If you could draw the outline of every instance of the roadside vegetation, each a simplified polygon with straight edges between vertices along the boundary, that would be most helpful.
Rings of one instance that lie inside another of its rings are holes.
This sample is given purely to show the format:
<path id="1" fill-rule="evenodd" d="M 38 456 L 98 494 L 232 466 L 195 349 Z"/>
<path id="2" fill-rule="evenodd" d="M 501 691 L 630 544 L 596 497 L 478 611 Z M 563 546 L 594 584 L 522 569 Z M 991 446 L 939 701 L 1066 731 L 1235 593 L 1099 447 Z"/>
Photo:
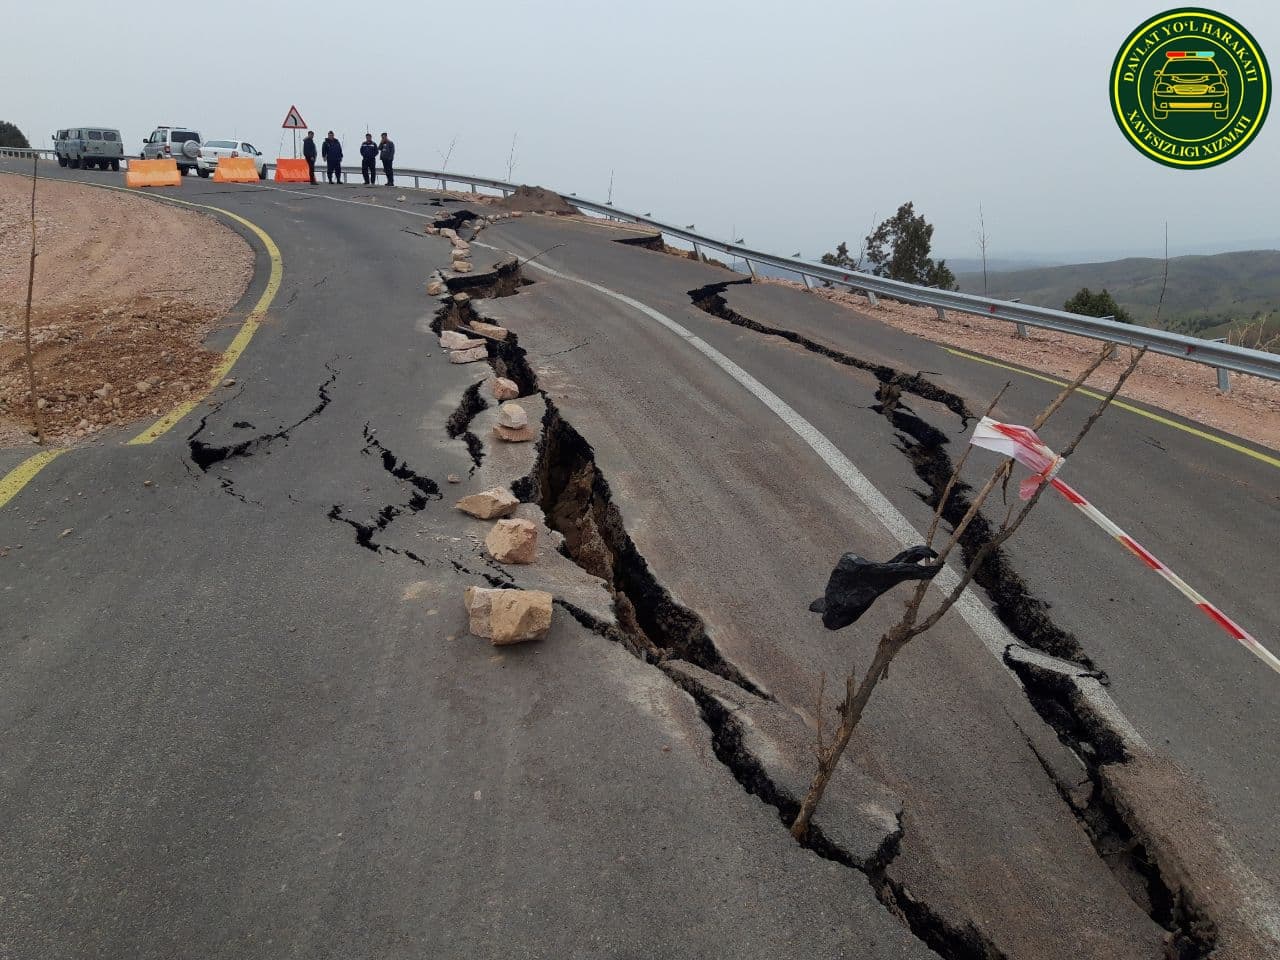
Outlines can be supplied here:
<path id="1" fill-rule="evenodd" d="M 914 211 L 913 201 L 901 205 L 894 216 L 882 221 L 864 240 L 856 257 L 850 254 L 847 243 L 841 242 L 834 253 L 823 254 L 821 263 L 851 270 L 868 270 L 875 275 L 904 282 L 950 290 L 957 289 L 955 276 L 943 260 L 934 261 L 930 256 L 934 227 Z"/>
<path id="2" fill-rule="evenodd" d="M 26 137 L 18 127 L 9 121 L 0 121 L 0 148 L 28 149 L 30 144 Z"/>

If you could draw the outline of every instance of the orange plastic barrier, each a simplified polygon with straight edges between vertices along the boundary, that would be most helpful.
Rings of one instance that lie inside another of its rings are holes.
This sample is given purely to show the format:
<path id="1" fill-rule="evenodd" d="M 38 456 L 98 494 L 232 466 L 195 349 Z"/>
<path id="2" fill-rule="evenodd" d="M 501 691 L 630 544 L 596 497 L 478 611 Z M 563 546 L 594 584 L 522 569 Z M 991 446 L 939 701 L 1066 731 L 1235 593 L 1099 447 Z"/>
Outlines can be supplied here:
<path id="1" fill-rule="evenodd" d="M 142 160 L 134 159 L 129 161 L 126 173 L 126 186 L 131 188 L 144 187 L 179 186 L 182 179 L 175 160 L 171 159 Z"/>
<path id="2" fill-rule="evenodd" d="M 255 182 L 259 180 L 256 164 L 251 157 L 223 157 L 218 161 L 212 178 L 214 182 L 234 182 L 238 183 Z"/>
<path id="3" fill-rule="evenodd" d="M 280 182 L 300 182 L 305 183 L 310 181 L 310 173 L 305 159 L 295 158 L 277 158 L 275 170 L 275 181 Z"/>

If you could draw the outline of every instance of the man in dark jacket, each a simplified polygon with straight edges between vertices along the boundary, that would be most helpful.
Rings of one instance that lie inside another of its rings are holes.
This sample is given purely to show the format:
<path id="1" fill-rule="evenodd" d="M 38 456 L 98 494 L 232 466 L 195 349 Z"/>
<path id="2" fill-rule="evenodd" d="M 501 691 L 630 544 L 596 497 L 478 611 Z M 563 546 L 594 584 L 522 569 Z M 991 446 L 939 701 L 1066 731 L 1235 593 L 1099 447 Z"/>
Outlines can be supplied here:
<path id="1" fill-rule="evenodd" d="M 321 147 L 321 153 L 327 164 L 327 179 L 329 183 L 341 182 L 341 164 L 343 156 L 341 143 L 330 130 Z"/>
<path id="2" fill-rule="evenodd" d="M 383 131 L 378 149 L 382 162 L 388 186 L 394 186 L 393 164 L 395 152 L 394 142 L 389 139 L 387 133 Z"/>
<path id="3" fill-rule="evenodd" d="M 310 184 L 316 184 L 315 167 L 317 155 L 317 149 L 314 137 L 314 131 L 308 131 L 303 142 L 303 155 L 309 170 Z"/>
<path id="4" fill-rule="evenodd" d="M 365 141 L 360 145 L 359 150 L 362 160 L 361 167 L 365 185 L 376 185 L 376 161 L 379 151 L 378 145 L 374 143 L 371 133 L 366 133 Z"/>

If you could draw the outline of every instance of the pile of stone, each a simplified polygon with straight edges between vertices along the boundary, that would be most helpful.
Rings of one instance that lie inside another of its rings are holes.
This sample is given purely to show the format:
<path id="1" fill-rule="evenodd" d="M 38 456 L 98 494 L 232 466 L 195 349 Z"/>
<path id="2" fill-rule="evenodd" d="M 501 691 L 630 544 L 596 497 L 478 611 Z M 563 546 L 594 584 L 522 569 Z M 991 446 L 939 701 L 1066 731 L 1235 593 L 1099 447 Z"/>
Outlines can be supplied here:
<path id="1" fill-rule="evenodd" d="M 489 639 L 497 646 L 542 638 L 551 626 L 552 595 L 543 591 L 468 587 L 464 598 L 470 621 L 470 632 L 476 636 Z M 463 498 L 456 503 L 457 508 L 478 519 L 496 521 L 484 540 L 486 552 L 496 561 L 505 564 L 532 564 L 537 560 L 538 527 L 532 520 L 511 517 L 519 505 L 518 499 L 506 488 L 496 487 Z"/>
<path id="2" fill-rule="evenodd" d="M 456 330 L 445 330 L 439 337 L 440 346 L 448 350 L 450 363 L 469 363 L 488 359 L 487 340 L 469 337 L 466 333 Z"/>
<path id="3" fill-rule="evenodd" d="M 493 428 L 494 434 L 500 439 L 507 442 L 526 442 L 532 440 L 536 435 L 528 420 L 528 415 L 522 406 L 514 402 L 505 402 L 499 407 L 498 416 L 498 421 Z"/>

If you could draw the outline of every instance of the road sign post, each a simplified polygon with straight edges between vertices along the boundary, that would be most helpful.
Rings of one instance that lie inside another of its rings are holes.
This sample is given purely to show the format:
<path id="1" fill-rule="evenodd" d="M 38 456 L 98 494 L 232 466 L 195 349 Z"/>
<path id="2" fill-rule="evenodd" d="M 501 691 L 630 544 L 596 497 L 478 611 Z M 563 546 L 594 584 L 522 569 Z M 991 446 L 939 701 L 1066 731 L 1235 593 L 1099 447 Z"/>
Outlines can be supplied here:
<path id="1" fill-rule="evenodd" d="M 301 129 L 306 129 L 307 125 L 295 105 L 291 105 L 282 125 L 282 129 L 289 129 L 293 131 L 293 137 L 294 145 L 293 156 L 297 158 L 297 131 Z"/>

